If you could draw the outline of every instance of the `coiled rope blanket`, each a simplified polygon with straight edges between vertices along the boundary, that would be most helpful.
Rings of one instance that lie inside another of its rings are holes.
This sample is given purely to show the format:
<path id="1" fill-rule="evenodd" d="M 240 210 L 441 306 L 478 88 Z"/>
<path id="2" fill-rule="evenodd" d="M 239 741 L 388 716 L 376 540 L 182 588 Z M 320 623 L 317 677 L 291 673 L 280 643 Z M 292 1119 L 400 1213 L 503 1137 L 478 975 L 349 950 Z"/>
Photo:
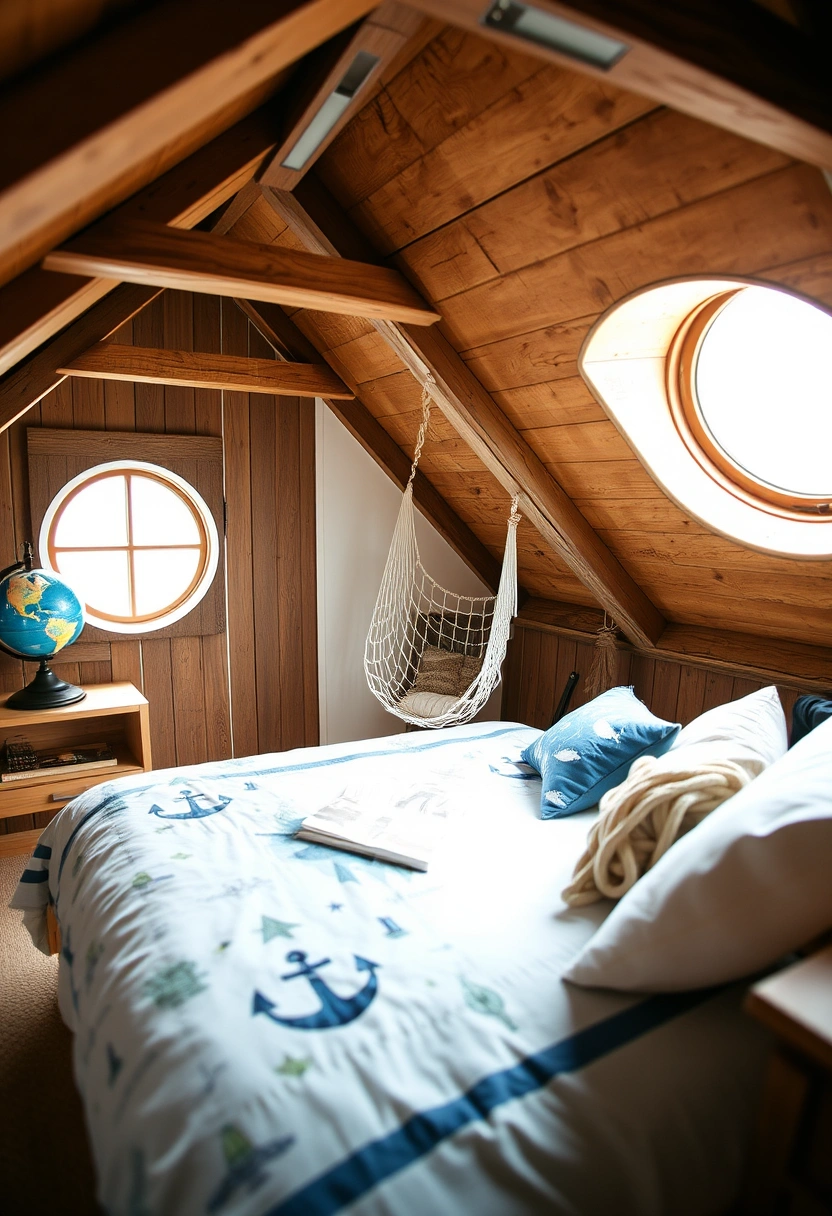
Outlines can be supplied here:
<path id="1" fill-rule="evenodd" d="M 602 796 L 600 803 L 600 817 L 590 830 L 585 851 L 577 863 L 572 881 L 562 893 L 562 897 L 571 907 L 592 903 L 604 898 L 620 899 L 645 871 L 654 865 L 676 840 L 749 782 L 753 776 L 742 765 L 728 759 L 697 764 L 695 768 L 683 767 L 681 754 L 675 768 L 669 756 L 639 758 L 632 765 L 626 780 Z"/>

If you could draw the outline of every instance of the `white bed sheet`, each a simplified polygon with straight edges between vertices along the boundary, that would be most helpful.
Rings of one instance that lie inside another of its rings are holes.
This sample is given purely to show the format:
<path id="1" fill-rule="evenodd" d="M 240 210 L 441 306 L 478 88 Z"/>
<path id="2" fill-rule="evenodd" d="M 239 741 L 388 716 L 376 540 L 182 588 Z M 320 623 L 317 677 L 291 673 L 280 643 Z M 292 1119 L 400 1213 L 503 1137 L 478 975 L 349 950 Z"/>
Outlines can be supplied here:
<path id="1" fill-rule="evenodd" d="M 766 1040 L 739 1008 L 740 990 L 645 999 L 572 988 L 559 977 L 608 910 L 607 904 L 569 911 L 558 898 L 584 843 L 592 812 L 552 822 L 539 819 L 540 784 L 518 763 L 521 750 L 538 732 L 515 723 L 480 724 L 150 774 L 98 787 L 69 806 L 47 828 L 14 902 L 37 917 L 52 898 L 64 937 L 59 989 L 62 1014 L 75 1033 L 75 1074 L 85 1103 L 103 1205 L 109 1213 L 311 1216 L 344 1211 L 365 1216 L 470 1213 L 509 1216 L 546 1212 L 575 1216 L 713 1216 L 730 1208 L 739 1186 Z M 417 791 L 448 799 L 449 829 L 426 875 L 293 840 L 300 819 L 338 794 L 369 787 L 388 789 L 392 803 Z"/>

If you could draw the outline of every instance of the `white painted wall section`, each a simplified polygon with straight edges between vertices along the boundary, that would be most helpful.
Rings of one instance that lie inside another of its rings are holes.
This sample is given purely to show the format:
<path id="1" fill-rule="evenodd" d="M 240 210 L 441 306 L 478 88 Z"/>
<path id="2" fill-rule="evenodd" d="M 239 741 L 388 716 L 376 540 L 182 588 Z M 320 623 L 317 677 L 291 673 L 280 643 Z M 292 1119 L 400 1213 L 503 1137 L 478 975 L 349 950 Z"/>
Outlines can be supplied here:
<path id="1" fill-rule="evenodd" d="M 367 687 L 363 666 L 364 646 L 401 500 L 401 492 L 324 404 L 316 401 L 317 549 L 320 726 L 322 743 L 342 742 L 403 732 L 405 724 L 385 711 Z M 426 519 L 417 511 L 416 531 L 422 563 L 435 579 L 458 594 L 478 596 L 490 593 Z M 500 685 L 476 720 L 499 720 L 501 705 Z"/>

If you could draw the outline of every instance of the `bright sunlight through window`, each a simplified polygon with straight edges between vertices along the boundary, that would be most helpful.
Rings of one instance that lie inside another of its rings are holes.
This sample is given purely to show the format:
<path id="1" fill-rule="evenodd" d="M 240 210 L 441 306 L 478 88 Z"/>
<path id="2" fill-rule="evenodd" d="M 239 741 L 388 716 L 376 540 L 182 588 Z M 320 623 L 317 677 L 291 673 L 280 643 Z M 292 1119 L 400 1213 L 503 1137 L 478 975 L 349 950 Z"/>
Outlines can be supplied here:
<path id="1" fill-rule="evenodd" d="M 832 499 L 832 320 L 828 313 L 787 293 L 761 287 L 749 287 L 729 294 L 702 334 L 694 364 L 695 405 L 705 431 L 705 448 L 727 471 L 744 475 L 760 493 L 804 509 L 825 508 Z"/>
<path id="2" fill-rule="evenodd" d="M 203 598 L 217 569 L 218 537 L 211 514 L 199 494 L 179 476 L 157 466 L 136 462 L 116 462 L 92 468 L 69 482 L 50 504 L 41 529 L 40 551 L 50 567 L 63 576 L 84 602 L 89 623 L 118 633 L 141 633 L 161 628 L 181 618 Z"/>

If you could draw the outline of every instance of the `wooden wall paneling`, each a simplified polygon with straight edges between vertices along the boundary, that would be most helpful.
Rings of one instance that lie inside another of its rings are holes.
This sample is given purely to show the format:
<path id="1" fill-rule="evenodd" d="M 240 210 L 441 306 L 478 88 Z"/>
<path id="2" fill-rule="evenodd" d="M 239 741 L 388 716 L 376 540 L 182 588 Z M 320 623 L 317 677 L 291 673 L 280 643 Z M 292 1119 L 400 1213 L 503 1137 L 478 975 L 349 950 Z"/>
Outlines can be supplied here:
<path id="1" fill-rule="evenodd" d="M 680 673 L 678 695 L 676 707 L 677 720 L 684 726 L 704 711 L 704 704 L 707 672 L 703 669 L 687 665 L 680 667 Z"/>
<path id="2" fill-rule="evenodd" d="M 106 425 L 104 390 L 104 383 L 100 381 L 93 381 L 73 379 L 72 384 L 73 418 L 73 424 L 75 428 L 85 430 L 104 430 Z"/>
<path id="3" fill-rule="evenodd" d="M 173 690 L 170 639 L 154 639 L 151 634 L 142 638 L 142 665 L 144 680 L 143 692 L 150 705 L 151 753 L 155 770 L 177 765 L 177 740 Z"/>
<path id="4" fill-rule="evenodd" d="M 109 380 L 104 382 L 105 428 L 109 431 L 116 431 L 120 430 L 131 431 L 135 430 L 135 395 L 133 383 L 121 381 Z"/>
<path id="5" fill-rule="evenodd" d="M 202 764 L 207 758 L 206 712 L 201 637 L 172 637 L 169 642 L 171 681 L 176 742 L 176 763 L 180 765 Z"/>
<path id="6" fill-rule="evenodd" d="M 303 551 L 300 514 L 301 482 L 306 472 L 301 461 L 300 428 L 300 411 L 312 408 L 312 403 L 293 398 L 273 401 L 276 419 L 274 486 L 277 523 L 277 546 L 275 556 L 278 573 L 278 595 L 273 608 L 279 615 L 279 679 L 282 689 L 280 712 L 280 738 L 282 747 L 302 746 L 305 738 L 303 646 L 304 641 L 301 584 L 303 577 Z"/>
<path id="7" fill-rule="evenodd" d="M 144 693 L 144 680 L 142 666 L 142 643 L 138 641 L 114 642 L 110 644 L 112 677 L 113 681 L 131 681 L 138 690 Z"/>
<path id="8" fill-rule="evenodd" d="M 306 748 L 320 743 L 320 717 L 317 699 L 317 553 L 315 465 L 315 413 L 313 402 L 302 402 L 300 403 L 299 434 L 299 460 L 301 472 L 299 501 L 300 515 L 299 531 L 300 537 L 300 617 L 303 627 L 303 710 L 304 728 L 303 741 Z"/>
<path id="9" fill-rule="evenodd" d="M 723 671 L 707 671 L 706 676 L 702 712 L 731 700 L 733 692 L 733 677 Z"/>
<path id="10" fill-rule="evenodd" d="M 631 658 L 630 675 L 632 685 L 636 695 L 641 700 L 649 707 L 652 702 L 654 680 L 656 663 L 654 659 L 642 654 L 635 653 Z"/>
<path id="11" fill-rule="evenodd" d="M 275 409 L 272 399 L 253 395 L 249 400 L 252 539 L 254 630 L 258 752 L 271 751 L 277 749 L 282 727 L 282 699 L 287 689 L 282 678 L 280 622 L 283 606 L 280 597 L 278 527 L 276 508 L 276 482 L 277 462 Z"/>
<path id="12" fill-rule="evenodd" d="M 0 432 L 0 570 L 17 560 L 17 536 L 15 526 L 13 494 L 9 448 L 10 432 Z M 0 650 L 0 694 L 8 694 L 23 686 L 23 663 Z M 0 822 L 0 833 L 5 833 L 7 821 Z"/>
<path id="13" fill-rule="evenodd" d="M 541 724 L 545 730 L 552 722 L 556 700 L 554 673 L 556 672 L 560 639 L 552 633 L 541 634 L 540 645 L 540 656 L 541 676 L 537 684 L 536 696 L 532 711 L 534 721 Z"/>
<path id="14" fill-rule="evenodd" d="M 538 687 L 541 677 L 540 656 L 542 633 L 530 630 L 524 639 L 522 691 L 518 701 L 520 712 L 520 720 L 544 730 L 549 724 L 534 718 L 534 710 L 537 704 Z"/>
<path id="15" fill-rule="evenodd" d="M 502 703 L 501 718 L 507 721 L 521 721 L 520 710 L 522 675 L 524 668 L 524 642 L 527 631 L 514 625 L 512 629 L 512 634 L 502 669 Z"/>
<path id="16" fill-rule="evenodd" d="M 252 558 L 252 492 L 250 470 L 250 435 L 249 398 L 247 394 L 226 392 L 223 396 L 223 431 L 227 504 L 227 622 L 229 648 L 233 750 L 235 757 L 256 754 L 258 750 L 254 621 L 253 617 L 254 585 Z M 222 353 L 248 356 L 248 321 L 232 301 L 223 299 L 221 305 Z"/>
<path id="17" fill-rule="evenodd" d="M 656 659 L 655 665 L 650 707 L 657 716 L 668 721 L 677 721 L 675 714 L 679 694 L 680 674 L 680 665 L 673 663 Z"/>
<path id="18" fill-rule="evenodd" d="M 136 430 L 155 433 L 165 433 L 165 398 L 163 386 L 152 384 L 135 384 L 134 389 Z M 138 346 L 163 347 L 165 343 L 165 315 L 163 299 L 159 297 L 133 318 L 133 339 Z"/>
<path id="19" fill-rule="evenodd" d="M 588 674 L 587 670 L 579 671 L 577 654 L 577 644 L 575 639 L 560 635 L 558 638 L 558 648 L 557 659 L 551 674 L 553 688 L 554 702 L 553 709 L 556 709 L 565 688 L 568 679 L 573 670 L 579 672 L 579 681 L 572 694 L 569 708 L 573 709 L 577 707 Z"/>
<path id="20" fill-rule="evenodd" d="M 164 316 L 164 344 L 165 349 L 194 351 L 193 330 L 193 296 L 185 292 L 167 291 L 161 297 Z M 195 389 L 179 385 L 164 385 L 165 430 L 172 434 L 191 434 L 196 432 L 195 399 Z"/>

